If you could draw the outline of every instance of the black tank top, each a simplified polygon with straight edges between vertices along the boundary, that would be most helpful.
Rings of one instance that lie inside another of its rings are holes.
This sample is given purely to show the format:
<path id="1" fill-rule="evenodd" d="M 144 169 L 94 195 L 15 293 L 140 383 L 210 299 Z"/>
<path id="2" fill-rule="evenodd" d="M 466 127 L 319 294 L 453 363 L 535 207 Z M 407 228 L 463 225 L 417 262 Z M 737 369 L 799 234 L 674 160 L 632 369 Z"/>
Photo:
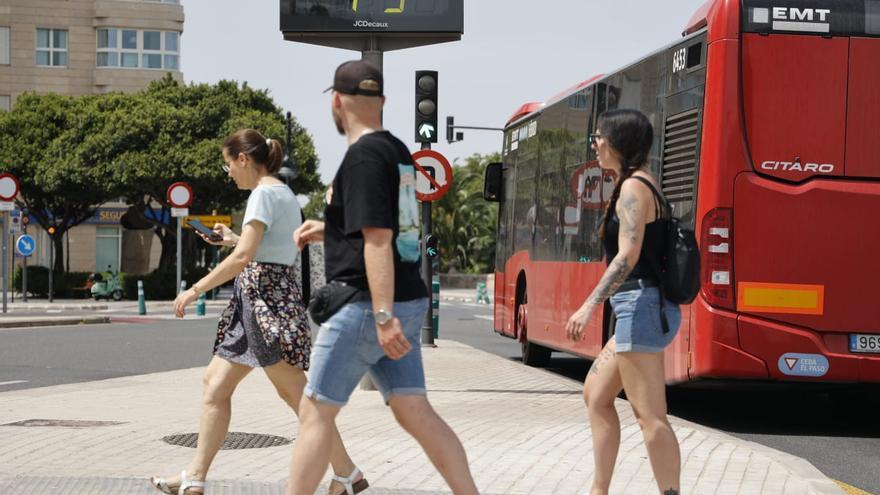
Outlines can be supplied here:
<path id="1" fill-rule="evenodd" d="M 628 279 L 646 279 L 658 282 L 658 273 L 660 272 L 661 258 L 666 245 L 668 228 L 668 221 L 662 213 L 659 198 L 659 193 L 651 182 L 639 176 L 630 177 L 644 183 L 652 190 L 655 206 L 655 220 L 646 224 L 643 242 L 638 260 Z M 609 210 L 610 218 L 607 224 L 603 241 L 606 255 L 606 266 L 610 264 L 619 251 L 618 241 L 620 226 L 619 219 L 616 213 L 616 204 L 612 204 Z"/>

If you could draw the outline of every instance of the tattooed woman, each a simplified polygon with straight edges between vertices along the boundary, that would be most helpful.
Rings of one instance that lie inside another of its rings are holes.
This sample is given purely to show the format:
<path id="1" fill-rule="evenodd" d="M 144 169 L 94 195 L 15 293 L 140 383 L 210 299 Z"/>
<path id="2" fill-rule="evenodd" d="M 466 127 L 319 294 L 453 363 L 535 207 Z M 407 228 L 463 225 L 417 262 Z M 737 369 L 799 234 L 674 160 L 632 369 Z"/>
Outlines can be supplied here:
<path id="1" fill-rule="evenodd" d="M 669 331 L 664 333 L 660 319 L 661 303 L 657 273 L 666 235 L 666 221 L 655 180 L 649 171 L 648 158 L 653 138 L 652 126 L 643 114 L 634 110 L 612 110 L 600 116 L 595 134 L 589 136 L 601 167 L 615 172 L 618 179 L 600 230 L 607 257 L 607 269 L 597 286 L 583 304 L 569 319 L 566 328 L 568 338 L 576 341 L 582 339 L 584 329 L 596 311 L 609 298 L 616 317 L 615 332 L 594 362 L 585 381 L 583 393 L 591 423 L 595 463 L 595 475 L 590 495 L 604 495 L 608 493 L 620 442 L 620 423 L 614 403 L 620 391 L 624 390 L 641 427 L 654 475 L 662 495 L 679 495 L 680 453 L 677 439 L 667 419 L 664 376 L 664 349 L 676 335 L 681 318 L 678 306 L 668 301 L 663 303 Z"/>

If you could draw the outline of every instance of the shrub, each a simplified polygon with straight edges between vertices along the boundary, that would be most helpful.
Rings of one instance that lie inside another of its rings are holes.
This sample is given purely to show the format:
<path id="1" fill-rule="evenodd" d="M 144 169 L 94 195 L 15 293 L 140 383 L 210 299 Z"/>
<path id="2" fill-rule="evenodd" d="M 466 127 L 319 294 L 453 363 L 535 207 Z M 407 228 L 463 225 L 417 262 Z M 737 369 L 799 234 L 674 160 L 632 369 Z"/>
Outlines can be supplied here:
<path id="1" fill-rule="evenodd" d="M 90 297 L 89 291 L 80 290 L 85 286 L 89 276 L 90 272 L 69 272 L 57 274 L 53 277 L 53 292 L 55 298 L 65 298 Z M 49 272 L 48 268 L 40 266 L 27 266 L 28 279 L 27 284 L 28 293 L 36 297 L 46 297 L 48 293 L 48 280 Z M 17 291 L 21 292 L 23 284 L 22 269 L 18 265 L 13 273 L 13 286 Z"/>
<path id="2" fill-rule="evenodd" d="M 146 275 L 125 274 L 122 279 L 122 285 L 126 298 L 137 300 L 137 280 L 143 281 L 145 296 L 147 300 L 168 300 L 176 298 L 176 267 L 171 267 L 166 269 L 157 269 Z M 208 268 L 193 268 L 185 267 L 181 276 L 187 283 L 187 288 L 208 273 Z"/>

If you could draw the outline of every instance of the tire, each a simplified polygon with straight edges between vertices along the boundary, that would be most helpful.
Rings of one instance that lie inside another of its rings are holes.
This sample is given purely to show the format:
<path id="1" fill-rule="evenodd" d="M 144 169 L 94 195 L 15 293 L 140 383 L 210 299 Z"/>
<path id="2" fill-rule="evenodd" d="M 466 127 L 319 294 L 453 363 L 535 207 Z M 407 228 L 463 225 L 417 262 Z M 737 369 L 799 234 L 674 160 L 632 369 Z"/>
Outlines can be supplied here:
<path id="1" fill-rule="evenodd" d="M 95 301 L 99 301 L 100 300 L 100 296 L 96 294 L 93 294 L 92 296 Z"/>
<path id="2" fill-rule="evenodd" d="M 112 298 L 114 301 L 118 301 L 122 300 L 123 296 L 123 294 L 121 290 L 117 289 L 118 290 L 114 290 L 112 294 Z"/>
<path id="3" fill-rule="evenodd" d="M 531 342 L 528 339 L 528 327 L 527 308 L 528 304 L 526 287 L 523 285 L 521 299 L 517 304 L 515 316 L 516 320 L 515 322 L 518 338 L 521 344 L 522 360 L 525 365 L 533 367 L 543 367 L 549 364 L 552 351 L 547 348 Z"/>

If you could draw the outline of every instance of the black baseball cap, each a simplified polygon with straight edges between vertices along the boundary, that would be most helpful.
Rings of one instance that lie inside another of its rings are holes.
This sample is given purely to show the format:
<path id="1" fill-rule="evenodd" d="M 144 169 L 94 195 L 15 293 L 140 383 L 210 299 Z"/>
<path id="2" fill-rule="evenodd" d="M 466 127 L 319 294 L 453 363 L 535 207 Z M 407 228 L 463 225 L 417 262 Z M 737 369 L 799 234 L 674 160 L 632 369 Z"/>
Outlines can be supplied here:
<path id="1" fill-rule="evenodd" d="M 381 70 L 371 63 L 360 60 L 356 60 L 343 63 L 336 69 L 333 86 L 324 91 L 334 90 L 340 93 L 351 95 L 358 95 L 374 97 L 379 97 L 383 96 L 384 86 L 383 76 Z"/>

